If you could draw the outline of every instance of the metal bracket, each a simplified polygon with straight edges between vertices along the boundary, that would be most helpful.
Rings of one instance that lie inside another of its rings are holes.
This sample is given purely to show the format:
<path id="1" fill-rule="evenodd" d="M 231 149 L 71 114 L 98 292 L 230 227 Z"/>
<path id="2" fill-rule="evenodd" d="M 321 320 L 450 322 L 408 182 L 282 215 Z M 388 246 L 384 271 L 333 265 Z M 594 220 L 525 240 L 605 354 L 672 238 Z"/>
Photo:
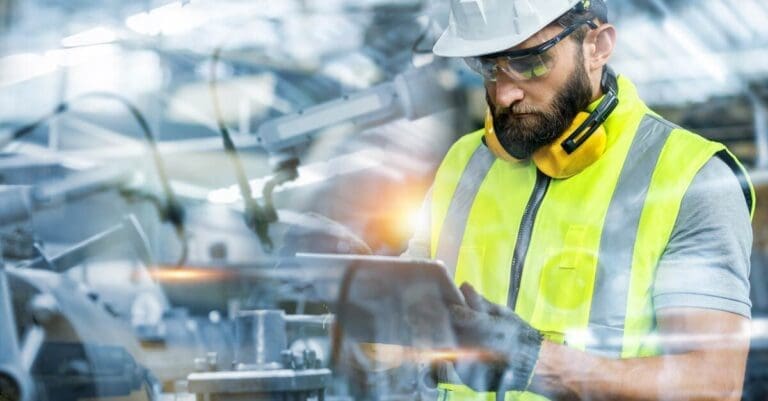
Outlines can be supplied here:
<path id="1" fill-rule="evenodd" d="M 123 222 L 79 243 L 60 254 L 48 259 L 43 256 L 18 267 L 27 268 L 49 270 L 60 273 L 65 272 L 74 267 L 79 265 L 88 258 L 122 245 L 126 242 L 132 246 L 137 255 L 147 267 L 151 267 L 153 262 L 148 241 L 135 216 L 129 215 L 123 218 Z"/>

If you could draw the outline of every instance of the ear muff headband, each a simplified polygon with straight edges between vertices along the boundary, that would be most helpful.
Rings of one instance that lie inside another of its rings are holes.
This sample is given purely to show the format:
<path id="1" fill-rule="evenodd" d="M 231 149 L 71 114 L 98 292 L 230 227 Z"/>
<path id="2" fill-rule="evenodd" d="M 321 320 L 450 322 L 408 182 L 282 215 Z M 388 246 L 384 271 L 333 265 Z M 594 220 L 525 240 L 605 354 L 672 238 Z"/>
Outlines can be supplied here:
<path id="1" fill-rule="evenodd" d="M 583 112 L 576 116 L 570 128 L 563 133 L 560 138 L 534 152 L 531 158 L 541 172 L 551 177 L 560 179 L 569 177 L 577 174 L 598 160 L 604 152 L 607 145 L 607 135 L 602 125 L 618 104 L 618 85 L 616 75 L 610 68 L 605 66 L 601 82 L 604 97 L 592 113 Z M 488 110 L 485 120 L 485 127 L 484 142 L 490 151 L 499 158 L 506 161 L 518 161 L 501 143 L 496 134 L 493 123 L 493 117 Z"/>
<path id="2" fill-rule="evenodd" d="M 601 88 L 604 94 L 604 98 L 592 113 L 590 113 L 588 118 L 583 121 L 561 144 L 564 150 L 569 154 L 573 153 L 591 137 L 605 121 L 618 104 L 618 86 L 617 79 L 614 73 L 610 68 L 606 66 L 603 72 L 601 80 Z"/>

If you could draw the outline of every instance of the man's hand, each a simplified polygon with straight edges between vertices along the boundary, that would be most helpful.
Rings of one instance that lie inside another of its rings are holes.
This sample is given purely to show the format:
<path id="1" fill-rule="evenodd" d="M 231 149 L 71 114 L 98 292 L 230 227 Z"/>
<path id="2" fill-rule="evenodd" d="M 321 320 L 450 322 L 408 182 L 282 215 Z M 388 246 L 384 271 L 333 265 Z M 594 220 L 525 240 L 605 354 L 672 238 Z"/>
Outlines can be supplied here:
<path id="1" fill-rule="evenodd" d="M 526 389 L 530 382 L 542 342 L 542 335 L 508 308 L 492 303 L 477 293 L 471 285 L 465 283 L 460 287 L 468 306 L 455 306 L 451 308 L 453 325 L 460 346 L 478 351 L 481 357 L 471 361 L 460 360 L 455 363 L 456 370 L 464 384 L 477 391 L 495 391 L 502 394 L 506 391 L 513 390 L 521 391 Z"/>

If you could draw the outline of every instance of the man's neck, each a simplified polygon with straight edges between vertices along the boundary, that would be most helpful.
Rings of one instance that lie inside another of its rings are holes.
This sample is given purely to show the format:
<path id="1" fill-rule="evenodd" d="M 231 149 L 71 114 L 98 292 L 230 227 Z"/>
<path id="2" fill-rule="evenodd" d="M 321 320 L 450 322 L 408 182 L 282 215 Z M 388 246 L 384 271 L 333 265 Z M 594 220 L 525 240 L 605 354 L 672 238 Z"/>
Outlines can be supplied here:
<path id="1" fill-rule="evenodd" d="M 592 95 L 590 103 L 594 102 L 604 95 L 602 88 L 602 79 L 604 71 L 605 66 L 598 69 L 589 71 L 588 75 L 592 90 Z"/>

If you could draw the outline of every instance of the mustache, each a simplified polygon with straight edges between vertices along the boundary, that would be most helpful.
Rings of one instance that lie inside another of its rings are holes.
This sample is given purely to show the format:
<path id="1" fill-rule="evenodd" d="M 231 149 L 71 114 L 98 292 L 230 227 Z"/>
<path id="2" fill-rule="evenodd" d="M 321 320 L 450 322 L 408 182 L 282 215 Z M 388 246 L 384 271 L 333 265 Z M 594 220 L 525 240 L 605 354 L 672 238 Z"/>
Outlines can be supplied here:
<path id="1" fill-rule="evenodd" d="M 505 108 L 495 108 L 494 106 L 493 114 L 495 118 L 501 118 L 510 116 L 518 114 L 545 114 L 537 108 L 531 106 L 525 105 L 515 105 Z"/>
<path id="2" fill-rule="evenodd" d="M 517 114 L 540 114 L 538 115 L 546 114 L 545 112 L 533 106 L 516 103 L 504 108 L 497 107 L 492 101 L 489 94 L 486 92 L 485 96 L 486 102 L 490 109 L 494 118 L 500 118 Z"/>
<path id="3" fill-rule="evenodd" d="M 548 118 L 547 114 L 535 109 L 525 108 L 527 109 L 505 109 L 500 113 L 494 115 L 494 120 L 498 122 L 500 126 L 507 127 L 515 124 L 522 123 L 524 118 L 529 117 L 535 118 L 539 121 Z"/>

